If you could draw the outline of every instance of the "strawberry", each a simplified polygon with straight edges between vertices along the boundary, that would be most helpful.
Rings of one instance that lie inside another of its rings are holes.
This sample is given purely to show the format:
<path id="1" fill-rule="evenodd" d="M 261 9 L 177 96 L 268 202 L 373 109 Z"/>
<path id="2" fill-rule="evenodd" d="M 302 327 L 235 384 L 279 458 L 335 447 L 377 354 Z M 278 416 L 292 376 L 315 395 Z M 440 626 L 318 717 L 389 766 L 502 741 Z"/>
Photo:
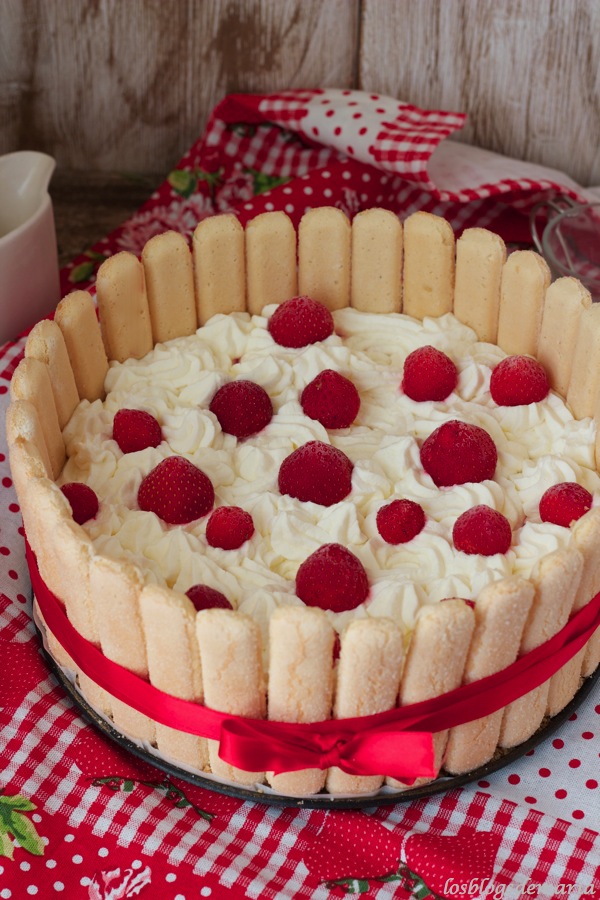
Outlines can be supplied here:
<path id="1" fill-rule="evenodd" d="M 455 390 L 458 380 L 458 372 L 452 360 L 444 353 L 429 345 L 415 350 L 406 357 L 404 365 L 402 387 L 406 395 L 414 401 L 443 401 Z"/>
<path id="2" fill-rule="evenodd" d="M 542 521 L 568 527 L 575 521 L 582 517 L 591 507 L 593 502 L 592 494 L 576 482 L 564 482 L 553 486 L 546 490 L 540 501 L 539 510 Z"/>
<path id="3" fill-rule="evenodd" d="M 113 420 L 113 437 L 124 454 L 130 453 L 159 445 L 163 439 L 161 428 L 156 418 L 149 413 L 142 410 L 128 409 L 119 409 Z"/>
<path id="4" fill-rule="evenodd" d="M 61 490 L 69 502 L 71 508 L 74 521 L 81 525 L 87 521 L 94 518 L 97 514 L 99 509 L 99 502 L 96 494 L 93 489 L 84 483 L 76 482 L 70 482 L 61 486 Z"/>
<path id="5" fill-rule="evenodd" d="M 322 546 L 307 558 L 299 567 L 296 578 L 296 594 L 307 605 L 338 612 L 353 609 L 364 602 L 369 592 L 369 584 L 366 572 L 360 561 L 348 549 L 337 543 L 331 543 Z"/>
<path id="6" fill-rule="evenodd" d="M 181 456 L 171 456 L 161 462 L 143 479 L 138 491 L 138 505 L 141 510 L 153 512 L 168 524 L 186 524 L 207 514 L 212 508 L 214 501 L 214 488 L 209 478 L 203 471 Z"/>
<path id="7" fill-rule="evenodd" d="M 268 329 L 274 341 L 283 347 L 298 348 L 324 340 L 332 334 L 334 329 L 333 318 L 330 311 L 322 304 L 306 296 L 298 296 L 281 303 L 271 317 L 268 324 Z"/>
<path id="8" fill-rule="evenodd" d="M 494 865 L 501 843 L 500 835 L 490 832 L 481 832 L 470 829 L 464 829 L 456 835 L 443 836 L 430 833 L 413 833 L 408 837 L 404 846 L 404 856 L 411 873 L 417 880 L 415 895 L 424 897 L 431 893 L 435 896 L 446 897 L 456 896 L 462 887 L 472 885 L 479 886 L 478 896 L 484 896 L 484 888 L 490 885 L 494 872 Z"/>
<path id="9" fill-rule="evenodd" d="M 207 540 L 210 546 L 226 550 L 237 549 L 254 534 L 254 525 L 251 515 L 239 507 L 222 506 L 213 511 L 207 523 L 206 534 Z"/>
<path id="10" fill-rule="evenodd" d="M 334 882 L 355 879 L 360 880 L 375 879 L 398 872 L 404 833 L 394 832 L 364 813 L 350 810 L 327 812 L 323 825 L 305 850 L 303 860 L 312 877 L 321 881 Z"/>
<path id="11" fill-rule="evenodd" d="M 197 611 L 212 608 L 234 609 L 223 593 L 208 586 L 203 584 L 197 584 L 189 588 L 186 592 L 187 597 L 189 598 Z"/>
<path id="12" fill-rule="evenodd" d="M 422 465 L 438 487 L 481 481 L 493 478 L 497 462 L 497 451 L 493 440 L 485 430 L 477 426 L 456 420 L 450 420 L 439 427 L 425 440 L 421 448 L 420 455 Z"/>
<path id="13" fill-rule="evenodd" d="M 477 554 L 485 556 L 489 556 L 499 553 L 505 553 L 509 550 L 512 540 L 512 533 L 510 523 L 502 514 L 486 505 L 482 504 L 468 510 L 458 517 L 453 528 L 453 539 L 456 549 L 468 554 Z"/>
<path id="14" fill-rule="evenodd" d="M 514 355 L 506 358 L 493 368 L 490 380 L 490 392 L 493 399 L 500 406 L 513 406 L 529 404 L 543 400 L 549 392 L 549 382 L 543 366 L 536 360 L 530 357 L 519 355 Z"/>
<path id="15" fill-rule="evenodd" d="M 273 415 L 273 409 L 271 401 L 265 390 L 257 384 L 248 380 L 240 380 L 225 384 L 216 393 L 211 401 L 209 409 L 217 418 L 223 431 L 240 439 L 256 434 L 269 424 Z"/>
<path id="16" fill-rule="evenodd" d="M 340 450 L 320 441 L 310 441 L 292 452 L 281 464 L 278 481 L 280 491 L 302 501 L 318 503 L 324 506 L 330 506 L 342 500 L 350 493 L 353 465 L 349 458 Z"/>
<path id="17" fill-rule="evenodd" d="M 377 529 L 380 535 L 387 543 L 395 545 L 408 542 L 421 532 L 425 524 L 425 515 L 423 509 L 418 503 L 405 499 L 397 499 L 379 509 L 376 518 Z"/>
<path id="18" fill-rule="evenodd" d="M 331 369 L 326 369 L 316 376 L 304 389 L 301 395 L 301 403 L 304 413 L 311 418 L 317 420 L 327 429 L 347 428 L 354 422 L 360 407 L 360 399 L 357 389 L 349 379 Z"/>

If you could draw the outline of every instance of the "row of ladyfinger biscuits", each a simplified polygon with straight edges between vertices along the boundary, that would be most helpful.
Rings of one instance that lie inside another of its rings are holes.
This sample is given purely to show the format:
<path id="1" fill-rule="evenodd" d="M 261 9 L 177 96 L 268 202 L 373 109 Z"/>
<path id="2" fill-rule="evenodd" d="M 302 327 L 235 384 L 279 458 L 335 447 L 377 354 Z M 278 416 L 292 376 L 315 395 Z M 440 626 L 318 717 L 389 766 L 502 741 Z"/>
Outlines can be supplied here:
<path id="1" fill-rule="evenodd" d="M 241 616 L 210 612 L 195 643 L 187 598 L 162 592 L 158 603 L 132 567 L 97 557 L 83 531 L 71 521 L 63 499 L 46 477 L 56 478 L 65 462 L 61 431 L 80 398 L 102 397 L 108 359 L 143 355 L 155 342 L 191 332 L 211 314 L 249 307 L 253 311 L 302 290 L 334 308 L 347 304 L 380 312 L 402 309 L 417 317 L 453 311 L 485 340 L 504 340 L 506 352 L 531 352 L 543 357 L 555 384 L 581 416 L 593 412 L 597 391 L 588 359 L 596 344 L 594 311 L 587 294 L 574 279 L 562 279 L 551 286 L 544 262 L 533 253 L 514 253 L 507 260 L 501 239 L 482 229 L 469 229 L 456 243 L 446 221 L 418 212 L 404 223 L 382 209 L 357 215 L 351 227 L 341 211 L 324 209 L 307 213 L 299 230 L 297 275 L 295 234 L 288 219 L 280 212 L 258 217 L 243 230 L 229 215 L 204 221 L 195 230 L 193 256 L 180 236 L 170 233 L 148 242 L 140 263 L 131 254 L 119 254 L 102 265 L 97 286 L 102 332 L 98 328 L 90 296 L 77 291 L 59 304 L 54 322 L 41 322 L 33 331 L 13 382 L 8 427 L 11 461 L 27 532 L 47 584 L 64 600 L 69 616 L 81 634 L 101 646 L 106 655 L 171 692 L 229 712 L 260 717 L 266 708 L 255 626 Z M 572 606 L 579 609 L 596 591 L 600 523 L 594 509 L 573 530 L 573 548 L 543 560 L 535 587 L 515 579 L 493 585 L 478 600 L 474 615 L 462 601 L 429 608 L 421 615 L 403 667 L 400 635 L 393 623 L 373 620 L 354 624 L 343 637 L 340 662 L 334 673 L 329 649 L 332 633 L 316 610 L 283 610 L 273 619 L 268 692 L 268 716 L 286 721 L 309 721 L 333 715 L 345 717 L 388 709 L 398 697 L 404 703 L 436 694 L 499 669 L 552 635 L 564 624 Z M 446 751 L 448 771 L 466 771 L 489 758 L 498 743 L 513 747 L 535 730 L 545 713 L 557 712 L 577 690 L 580 673 L 589 674 L 598 665 L 598 640 L 548 684 L 494 717 L 452 731 Z M 201 768 L 206 761 L 203 742 L 155 725 L 107 695 L 79 672 L 81 689 L 127 733 L 155 741 L 166 754 Z M 307 793 L 320 788 L 326 775 L 314 772 L 278 776 L 273 783 L 282 793 Z M 375 790 L 382 779 L 356 779 L 332 769 L 326 778 L 329 791 Z M 508 346 L 528 330 L 522 320 L 537 321 L 537 347 Z M 210 766 L 215 772 L 243 781 L 257 776 L 231 772 L 209 746 Z M 504 314 L 518 293 L 522 318 L 510 328 L 511 317 Z M 166 618 L 180 631 L 175 636 L 159 621 L 169 608 L 180 612 Z M 223 678 L 224 659 L 231 663 L 230 678 Z M 509 616 L 504 605 L 521 597 Z M 585 351 L 585 367 L 578 371 L 577 358 Z M 133 346 L 149 325 L 151 336 Z M 417 652 L 418 646 L 435 647 L 437 652 Z M 439 736 L 438 752 L 446 745 L 446 736 Z M 242 699 L 233 686 L 244 687 Z"/>

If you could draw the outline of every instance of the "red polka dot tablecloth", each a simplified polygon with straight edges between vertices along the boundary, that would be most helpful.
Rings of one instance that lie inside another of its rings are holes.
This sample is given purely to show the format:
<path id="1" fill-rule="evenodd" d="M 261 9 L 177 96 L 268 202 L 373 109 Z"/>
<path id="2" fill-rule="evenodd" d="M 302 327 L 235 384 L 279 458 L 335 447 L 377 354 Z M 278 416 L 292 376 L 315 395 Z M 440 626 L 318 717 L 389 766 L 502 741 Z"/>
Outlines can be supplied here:
<path id="1" fill-rule="evenodd" d="M 372 897 L 521 897 L 600 896 L 600 696 L 597 689 L 549 739 L 512 764 L 479 782 L 420 801 L 357 811 L 284 809 L 246 802 L 193 786 L 127 754 L 85 723 L 43 662 L 31 620 L 31 589 L 25 561 L 22 523 L 8 464 L 4 422 L 10 377 L 24 350 L 24 336 L 0 349 L 0 899 L 30 898 L 186 900 L 201 898 L 325 898 L 360 892 Z M 148 202 L 122 226 L 72 262 L 62 273 L 63 292 L 92 285 L 98 264 L 110 254 L 125 249 L 139 254 L 150 236 L 171 228 L 190 236 L 198 221 L 216 212 L 234 212 L 243 223 L 264 210 L 284 209 L 296 223 L 311 206 L 336 205 L 351 216 L 369 206 L 384 206 L 404 217 L 418 208 L 447 216 L 458 233 L 467 226 L 493 227 L 510 243 L 530 242 L 527 214 L 534 203 L 558 192 L 577 198 L 584 193 L 564 175 L 480 151 L 447 139 L 464 121 L 463 114 L 423 110 L 387 97 L 343 90 L 310 90 L 263 96 L 230 95 L 215 109 L 206 130 Z"/>

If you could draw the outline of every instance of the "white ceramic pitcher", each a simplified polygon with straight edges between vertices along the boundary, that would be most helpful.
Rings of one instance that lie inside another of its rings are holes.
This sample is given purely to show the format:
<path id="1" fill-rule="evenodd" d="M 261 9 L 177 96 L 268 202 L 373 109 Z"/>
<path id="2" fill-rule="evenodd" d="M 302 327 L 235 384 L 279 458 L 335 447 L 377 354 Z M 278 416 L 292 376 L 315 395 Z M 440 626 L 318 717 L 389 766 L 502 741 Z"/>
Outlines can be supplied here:
<path id="1" fill-rule="evenodd" d="M 22 151 L 0 156 L 0 344 L 17 337 L 19 333 L 50 313 L 60 299 L 59 277 L 56 238 L 52 202 L 47 190 L 55 165 L 55 159 L 45 154 L 32 151 Z"/>

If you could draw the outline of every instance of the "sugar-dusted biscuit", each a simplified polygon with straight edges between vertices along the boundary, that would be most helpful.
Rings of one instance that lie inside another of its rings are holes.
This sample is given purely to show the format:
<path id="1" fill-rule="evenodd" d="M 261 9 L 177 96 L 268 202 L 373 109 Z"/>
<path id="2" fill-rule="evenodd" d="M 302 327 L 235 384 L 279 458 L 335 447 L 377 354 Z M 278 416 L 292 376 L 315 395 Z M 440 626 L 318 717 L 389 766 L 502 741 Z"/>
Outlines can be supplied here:
<path id="1" fill-rule="evenodd" d="M 86 399 L 91 402 L 104 397 L 104 382 L 108 368 L 108 362 L 99 324 L 96 315 L 96 309 L 90 294 L 84 291 L 74 291 L 62 299 L 56 308 L 54 320 L 60 328 L 64 338 L 80 399 Z"/>
<path id="2" fill-rule="evenodd" d="M 541 560 L 532 573 L 531 580 L 535 591 L 533 601 L 523 633 L 519 655 L 523 655 L 541 645 L 556 634 L 566 624 L 580 581 L 584 563 L 582 555 L 575 547 L 552 552 Z M 551 681 L 547 681 L 508 705 L 504 711 L 499 742 L 501 747 L 513 747 L 530 737 L 539 727 L 545 714 Z"/>
<path id="3" fill-rule="evenodd" d="M 197 316 L 199 324 L 203 325 L 213 315 L 244 311 L 246 307 L 246 279 L 244 231 L 237 218 L 232 213 L 206 218 L 197 225 L 193 235 L 193 253 Z"/>
<path id="4" fill-rule="evenodd" d="M 388 313 L 401 312 L 402 300 L 403 228 L 398 216 L 388 210 L 375 208 L 360 212 L 354 217 L 352 225 L 351 278 L 351 306 L 362 311 L 374 313 Z"/>
<path id="5" fill-rule="evenodd" d="M 522 634 L 534 596 L 534 587 L 529 581 L 513 576 L 491 583 L 481 591 L 475 606 L 475 628 L 465 668 L 463 682 L 467 684 L 498 672 L 516 660 L 519 651 Z M 444 769 L 454 775 L 472 771 L 490 760 L 495 752 L 502 722 L 503 710 L 499 711 L 451 729 L 444 759 Z"/>
<path id="6" fill-rule="evenodd" d="M 350 301 L 351 249 L 351 227 L 348 218 L 341 210 L 334 207 L 320 207 L 309 210 L 301 219 L 298 232 L 298 288 L 300 293 L 320 302 L 332 311 L 348 306 Z"/>
<path id="7" fill-rule="evenodd" d="M 486 229 L 474 227 L 465 230 L 456 243 L 456 267 L 453 312 L 460 321 L 474 330 L 480 341 L 496 343 L 500 302 L 500 290 L 503 266 L 506 260 L 506 246 L 500 236 Z"/>
<path id="8" fill-rule="evenodd" d="M 278 608 L 271 617 L 269 624 L 269 661 L 268 716 L 270 720 L 298 723 L 310 723 L 327 719 L 331 716 L 333 697 L 333 650 L 335 633 L 325 613 L 321 609 L 291 606 Z M 303 796 L 320 792 L 325 782 L 326 772 L 315 768 L 277 774 L 267 773 L 268 781 L 275 790 L 294 796 Z"/>
<path id="9" fill-rule="evenodd" d="M 444 218 L 420 211 L 412 214 L 404 221 L 404 256 L 403 277 L 404 281 L 403 312 L 418 319 L 428 316 L 438 317 L 452 311 L 453 305 L 455 274 L 455 237 L 451 226 Z"/>
<path id="10" fill-rule="evenodd" d="M 597 628 L 594 634 L 589 640 L 586 645 L 581 669 L 581 674 L 585 679 L 595 672 L 600 664 L 600 628 Z"/>
<path id="11" fill-rule="evenodd" d="M 581 314 L 566 397 L 567 404 L 576 418 L 581 419 L 595 414 L 599 400 L 600 390 L 600 305 L 593 303 L 590 308 L 584 310 Z"/>
<path id="12" fill-rule="evenodd" d="M 262 663 L 260 630 L 256 622 L 247 616 L 233 611 L 221 609 L 210 609 L 199 612 L 196 618 L 196 635 L 200 651 L 205 706 L 225 713 L 260 719 L 264 718 L 266 709 L 265 682 Z M 231 765 L 220 758 L 218 742 L 210 740 L 208 744 L 209 760 L 212 773 L 233 782 L 250 785 L 264 781 L 264 773 L 244 771 Z"/>
<path id="13" fill-rule="evenodd" d="M 403 661 L 403 633 L 396 623 L 387 618 L 368 618 L 353 620 L 342 633 L 340 656 L 337 671 L 334 710 L 334 718 L 346 718 L 371 715 L 393 708 L 397 700 Z M 326 786 L 328 792 L 345 794 L 377 791 L 383 782 L 383 776 L 354 776 L 346 773 L 338 767 L 331 767 L 328 772 Z"/>
<path id="14" fill-rule="evenodd" d="M 245 231 L 247 296 L 248 311 L 253 315 L 258 315 L 266 305 L 283 302 L 297 294 L 296 235 L 292 221 L 284 212 L 275 211 L 261 214 L 248 222 Z"/>
<path id="15" fill-rule="evenodd" d="M 66 458 L 65 447 L 60 426 L 48 367 L 38 359 L 32 358 L 23 358 L 19 364 L 13 375 L 11 382 L 11 400 L 29 401 L 36 409 L 51 467 L 52 478 L 57 478 L 63 468 Z"/>
<path id="16" fill-rule="evenodd" d="M 449 599 L 438 603 L 422 607 L 419 611 L 408 649 L 406 661 L 400 687 L 399 700 L 401 706 L 433 698 L 457 688 L 461 683 L 475 625 L 475 618 L 472 609 L 462 599 Z M 435 768 L 441 767 L 448 736 L 448 730 L 434 734 Z M 392 778 L 387 778 L 387 783 L 399 789 L 405 789 L 406 785 Z M 414 784 L 421 784 L 432 779 L 419 778 Z"/>
<path id="17" fill-rule="evenodd" d="M 25 356 L 37 359 L 44 363 L 48 368 L 57 412 L 59 425 L 61 429 L 67 424 L 79 402 L 79 395 L 63 335 L 56 322 L 46 319 L 37 323 L 28 336 L 25 348 Z"/>
<path id="18" fill-rule="evenodd" d="M 530 250 L 517 250 L 509 255 L 503 267 L 501 283 L 501 295 L 498 322 L 497 343 L 509 356 L 514 354 L 536 356 L 543 311 L 545 294 L 552 278 L 548 265 L 540 255 Z"/>
<path id="19" fill-rule="evenodd" d="M 135 255 L 126 251 L 121 251 L 103 262 L 98 271 L 96 281 L 96 291 L 102 334 L 108 358 L 122 363 L 129 358 L 143 358 L 153 347 L 152 330 L 145 281 L 144 268 Z"/>
<path id="20" fill-rule="evenodd" d="M 153 343 L 161 343 L 175 338 L 192 335 L 196 330 L 197 324 L 192 257 L 187 241 L 183 235 L 173 231 L 168 231 L 151 238 L 145 245 L 142 252 L 142 261 L 145 277 L 147 298 L 152 330 Z"/>
<path id="21" fill-rule="evenodd" d="M 581 316 L 584 310 L 591 308 L 591 294 L 576 278 L 564 277 L 558 279 L 549 286 L 546 292 L 537 352 L 538 361 L 543 365 L 548 375 L 550 386 L 564 398 L 567 394 L 575 354 L 575 350 Z"/>
<path id="22" fill-rule="evenodd" d="M 158 689 L 178 698 L 199 703 L 203 700 L 200 655 L 195 632 L 196 613 L 192 604 L 186 596 L 153 584 L 147 584 L 140 594 L 140 611 L 146 647 L 150 682 Z M 172 759 L 201 770 L 208 765 L 208 751 L 206 739 L 168 727 L 156 722 L 156 740 L 158 749 Z"/>
<path id="23" fill-rule="evenodd" d="M 29 400 L 13 400 L 7 409 L 6 418 L 6 433 L 9 452 L 17 445 L 22 447 L 24 456 L 23 461 L 24 468 L 19 465 L 11 468 L 17 494 L 20 498 L 22 489 L 31 477 L 52 477 L 52 468 L 45 441 L 40 420 L 36 408 Z"/>

